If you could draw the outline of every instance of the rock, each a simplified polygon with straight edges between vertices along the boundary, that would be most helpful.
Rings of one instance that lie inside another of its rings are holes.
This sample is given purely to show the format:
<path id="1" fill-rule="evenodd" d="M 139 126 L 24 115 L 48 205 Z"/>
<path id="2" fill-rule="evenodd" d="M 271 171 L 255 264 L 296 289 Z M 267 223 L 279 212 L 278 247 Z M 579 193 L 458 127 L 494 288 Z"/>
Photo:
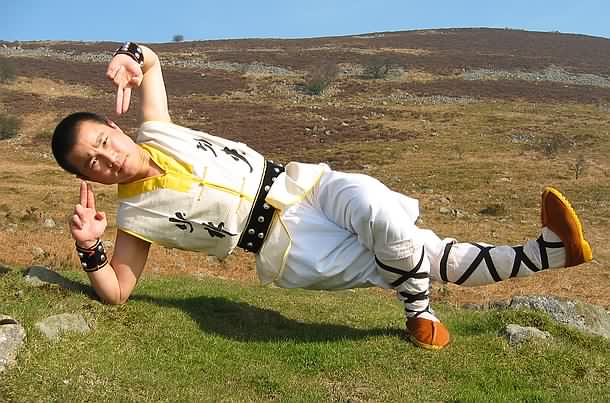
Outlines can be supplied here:
<path id="1" fill-rule="evenodd" d="M 59 339 L 63 333 L 70 332 L 79 332 L 84 334 L 88 333 L 91 329 L 82 315 L 65 313 L 65 314 L 54 315 L 36 323 L 35 326 L 41 333 L 51 341 L 55 341 Z"/>
<path id="2" fill-rule="evenodd" d="M 55 221 L 51 218 L 46 218 L 43 223 L 42 226 L 49 229 L 51 228 L 55 228 L 56 225 Z"/>
<path id="3" fill-rule="evenodd" d="M 507 338 L 509 345 L 513 346 L 517 346 L 522 343 L 526 341 L 537 340 L 544 340 L 551 339 L 552 337 L 549 332 L 542 331 L 534 327 L 523 327 L 519 325 L 513 324 L 508 324 L 503 331 L 503 335 Z"/>
<path id="4" fill-rule="evenodd" d="M 10 365 L 14 364 L 17 353 L 23 343 L 26 334 L 25 330 L 17 321 L 10 317 L 0 314 L 0 373 L 4 371 Z"/>
<path id="5" fill-rule="evenodd" d="M 89 290 L 81 284 L 72 281 L 65 278 L 59 274 L 45 267 L 39 266 L 31 266 L 26 270 L 25 279 L 26 283 L 34 287 L 41 287 L 47 285 L 57 285 L 66 289 L 75 290 L 85 292 L 89 292 Z"/>
<path id="6" fill-rule="evenodd" d="M 551 296 L 514 296 L 508 308 L 519 309 L 531 309 L 545 312 L 556 321 L 586 332 L 601 336 L 610 339 L 610 314 L 602 307 L 577 301 L 558 298 Z"/>
<path id="7" fill-rule="evenodd" d="M 32 256 L 35 258 L 40 257 L 45 255 L 46 253 L 43 249 L 37 246 L 33 246 L 32 249 Z"/>
<path id="8" fill-rule="evenodd" d="M 444 214 L 450 214 L 452 213 L 452 209 L 445 207 L 440 207 L 439 209 L 439 213 Z"/>

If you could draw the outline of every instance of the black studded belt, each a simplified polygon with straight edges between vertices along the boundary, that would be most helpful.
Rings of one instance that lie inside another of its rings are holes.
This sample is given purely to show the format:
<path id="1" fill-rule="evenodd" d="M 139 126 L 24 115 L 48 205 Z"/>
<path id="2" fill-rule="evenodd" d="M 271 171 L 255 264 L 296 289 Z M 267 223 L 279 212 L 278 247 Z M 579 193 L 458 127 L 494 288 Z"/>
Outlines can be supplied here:
<path id="1" fill-rule="evenodd" d="M 264 242 L 271 224 L 275 210 L 276 209 L 264 201 L 271 186 L 278 175 L 284 171 L 283 166 L 272 161 L 266 161 L 265 171 L 252 208 L 249 215 L 248 219 L 237 246 L 242 248 L 249 252 L 258 253 Z"/>

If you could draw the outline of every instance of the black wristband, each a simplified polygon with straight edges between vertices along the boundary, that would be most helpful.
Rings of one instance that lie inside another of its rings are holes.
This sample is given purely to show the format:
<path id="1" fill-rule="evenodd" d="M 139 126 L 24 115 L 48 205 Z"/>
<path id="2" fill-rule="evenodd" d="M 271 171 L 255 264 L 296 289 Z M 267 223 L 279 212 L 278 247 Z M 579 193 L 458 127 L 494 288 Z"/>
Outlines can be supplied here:
<path id="1" fill-rule="evenodd" d="M 98 239 L 94 245 L 89 248 L 85 248 L 81 247 L 76 243 L 76 247 L 81 264 L 82 267 L 85 272 L 94 272 L 104 267 L 107 263 L 107 256 L 102 242 Z"/>
<path id="2" fill-rule="evenodd" d="M 122 45 L 114 52 L 113 57 L 119 54 L 124 54 L 130 56 L 134 60 L 142 67 L 144 66 L 144 57 L 143 52 L 140 46 L 133 42 L 126 42 Z"/>

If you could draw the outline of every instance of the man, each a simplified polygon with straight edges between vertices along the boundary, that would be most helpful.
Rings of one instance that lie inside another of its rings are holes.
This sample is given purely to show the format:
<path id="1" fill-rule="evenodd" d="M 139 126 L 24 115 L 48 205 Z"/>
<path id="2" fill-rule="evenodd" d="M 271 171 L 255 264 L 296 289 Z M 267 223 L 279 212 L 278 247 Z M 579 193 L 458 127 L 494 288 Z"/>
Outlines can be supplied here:
<path id="1" fill-rule="evenodd" d="M 225 257 L 238 246 L 256 254 L 257 272 L 262 283 L 273 283 L 286 288 L 337 289 L 375 286 L 395 289 L 406 310 L 408 336 L 418 346 L 439 350 L 449 344 L 449 333 L 430 308 L 428 294 L 430 278 L 466 285 L 478 285 L 531 274 L 544 269 L 573 266 L 592 260 L 591 248 L 584 238 L 579 219 L 567 200 L 556 189 L 546 188 L 542 196 L 542 228 L 540 238 L 515 247 L 442 240 L 429 230 L 419 228 L 414 224 L 419 214 L 417 201 L 392 191 L 375 179 L 364 175 L 335 172 L 324 164 L 315 165 L 292 162 L 285 167 L 267 160 L 245 145 L 171 124 L 159 58 L 148 48 L 128 42 L 117 50 L 107 69 L 107 75 L 117 87 L 116 113 L 127 113 L 132 89 L 140 87 L 142 124 L 135 143 L 114 123 L 92 113 L 75 113 L 64 119 L 56 128 L 52 142 L 53 154 L 63 168 L 85 180 L 118 185 L 117 239 L 110 265 L 100 239 L 107 225 L 105 213 L 96 211 L 92 187 L 81 181 L 80 200 L 69 223 L 83 267 L 100 298 L 111 304 L 125 303 L 144 269 L 151 243 Z"/>

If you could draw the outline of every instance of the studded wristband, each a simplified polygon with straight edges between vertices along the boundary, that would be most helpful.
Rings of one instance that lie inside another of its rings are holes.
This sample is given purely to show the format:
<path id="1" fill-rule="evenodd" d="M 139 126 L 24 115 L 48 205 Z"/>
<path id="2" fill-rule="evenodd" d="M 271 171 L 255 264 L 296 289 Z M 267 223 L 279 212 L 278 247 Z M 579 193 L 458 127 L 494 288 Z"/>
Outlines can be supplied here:
<path id="1" fill-rule="evenodd" d="M 130 56 L 134 60 L 142 67 L 144 66 L 144 57 L 143 52 L 140 46 L 133 42 L 126 42 L 122 45 L 114 52 L 113 57 L 119 54 L 124 54 Z"/>
<path id="2" fill-rule="evenodd" d="M 94 245 L 89 248 L 85 248 L 81 247 L 76 243 L 76 247 L 81 264 L 82 267 L 85 272 L 94 272 L 104 267 L 107 263 L 107 256 L 102 242 L 98 239 Z"/>

